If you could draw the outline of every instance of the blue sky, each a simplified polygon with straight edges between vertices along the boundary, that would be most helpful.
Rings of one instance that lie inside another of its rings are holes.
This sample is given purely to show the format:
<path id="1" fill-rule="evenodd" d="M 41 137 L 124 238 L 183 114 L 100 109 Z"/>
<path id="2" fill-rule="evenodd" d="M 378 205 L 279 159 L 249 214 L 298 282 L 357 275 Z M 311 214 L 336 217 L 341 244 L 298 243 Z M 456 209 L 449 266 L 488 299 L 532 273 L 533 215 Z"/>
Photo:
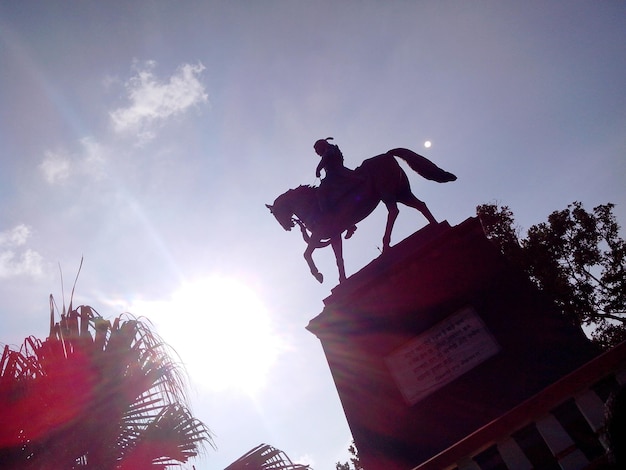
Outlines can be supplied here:
<path id="1" fill-rule="evenodd" d="M 193 410 L 215 432 L 218 451 L 195 463 L 197 469 L 220 469 L 262 441 L 319 470 L 332 468 L 338 459 L 346 460 L 350 435 L 319 341 L 303 328 L 321 309 L 337 278 L 331 249 L 317 251 L 314 256 L 327 280 L 321 286 L 311 277 L 301 256 L 305 247 L 298 233 L 284 232 L 263 205 L 298 184 L 316 184 L 313 142 L 332 135 L 352 169 L 364 159 L 395 147 L 411 147 L 459 177 L 455 183 L 437 184 L 409 175 L 415 194 L 427 203 L 436 217 L 455 225 L 474 215 L 476 205 L 492 201 L 509 205 L 524 229 L 578 199 L 588 208 L 613 201 L 619 222 L 626 224 L 626 3 L 615 1 L 513 1 L 175 2 L 161 0 L 141 2 L 0 2 L 0 342 L 19 345 L 27 335 L 46 336 L 49 293 L 62 303 L 59 264 L 63 271 L 66 301 L 82 255 L 85 259 L 73 302 L 92 306 L 108 319 L 125 311 L 147 316 L 189 367 Z M 378 256 L 386 213 L 379 207 L 343 248 L 349 276 Z M 420 214 L 402 207 L 391 242 L 399 241 L 426 224 Z"/>

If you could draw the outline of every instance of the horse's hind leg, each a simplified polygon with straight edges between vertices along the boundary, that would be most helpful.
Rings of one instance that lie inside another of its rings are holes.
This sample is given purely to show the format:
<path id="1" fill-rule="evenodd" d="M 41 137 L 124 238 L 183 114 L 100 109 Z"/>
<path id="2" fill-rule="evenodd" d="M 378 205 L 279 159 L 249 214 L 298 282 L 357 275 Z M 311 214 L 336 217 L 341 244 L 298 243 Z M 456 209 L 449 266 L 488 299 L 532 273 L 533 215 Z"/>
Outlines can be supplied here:
<path id="1" fill-rule="evenodd" d="M 338 268 L 339 276 L 339 281 L 340 283 L 346 280 L 344 261 L 342 253 L 342 244 L 341 233 L 338 236 L 331 238 L 331 243 L 336 259 L 336 263 Z"/>
<path id="2" fill-rule="evenodd" d="M 431 223 L 436 224 L 437 221 L 428 208 L 424 202 L 420 200 L 414 195 L 411 192 L 409 196 L 398 201 L 408 206 L 416 209 L 422 213 L 427 219 Z"/>
<path id="3" fill-rule="evenodd" d="M 388 212 L 387 222 L 385 232 L 383 238 L 383 252 L 390 247 L 391 233 L 399 212 L 396 202 L 385 202 Z"/>

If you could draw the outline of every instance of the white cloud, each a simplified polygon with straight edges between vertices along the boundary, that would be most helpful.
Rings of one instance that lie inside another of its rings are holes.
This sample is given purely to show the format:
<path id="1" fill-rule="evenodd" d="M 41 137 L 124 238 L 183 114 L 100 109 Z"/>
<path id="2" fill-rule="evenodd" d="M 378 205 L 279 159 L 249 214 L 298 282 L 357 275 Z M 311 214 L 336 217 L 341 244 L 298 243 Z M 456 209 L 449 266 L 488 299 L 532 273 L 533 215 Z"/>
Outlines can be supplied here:
<path id="1" fill-rule="evenodd" d="M 39 166 L 40 170 L 42 171 L 47 182 L 53 184 L 67 180 L 70 175 L 72 170 L 70 158 L 66 155 L 46 150 L 43 162 Z"/>
<path id="2" fill-rule="evenodd" d="M 314 468 L 316 467 L 316 463 L 315 460 L 312 455 L 311 455 L 307 453 L 295 459 L 292 459 L 293 462 L 296 463 Z"/>
<path id="3" fill-rule="evenodd" d="M 205 68 L 202 64 L 183 64 L 165 81 L 160 80 L 152 73 L 156 63 L 150 60 L 140 67 L 136 66 L 136 74 L 125 83 L 128 94 L 129 105 L 115 110 L 109 113 L 115 133 L 131 133 L 137 138 L 140 145 L 153 139 L 156 135 L 155 130 L 167 119 L 185 112 L 190 108 L 209 101 L 203 85 L 198 78 Z M 39 166 L 45 180 L 51 185 L 67 183 L 71 178 L 88 176 L 92 179 L 99 179 L 104 177 L 109 154 L 114 152 L 115 142 L 104 145 L 91 136 L 80 139 L 77 150 L 46 151 L 43 160 Z M 105 86 L 112 86 L 118 80 L 107 76 L 104 81 Z"/>
<path id="4" fill-rule="evenodd" d="M 145 141 L 154 137 L 153 126 L 168 118 L 184 112 L 191 107 L 208 101 L 208 96 L 203 85 L 197 78 L 205 68 L 202 64 L 185 64 L 179 67 L 175 74 L 171 76 L 167 82 L 160 82 L 153 74 L 155 63 L 151 60 L 131 78 L 126 84 L 130 106 L 114 110 L 110 114 L 114 130 L 119 133 L 134 132 L 141 139 Z"/>
<path id="5" fill-rule="evenodd" d="M 23 224 L 19 224 L 14 228 L 0 233 L 0 248 L 4 247 L 19 246 L 24 244 L 31 234 L 30 228 Z"/>
<path id="6" fill-rule="evenodd" d="M 106 156 L 107 152 L 104 146 L 94 139 L 89 137 L 81 139 L 81 156 L 79 157 L 81 162 L 81 171 L 86 174 L 99 178 L 104 175 L 104 166 L 107 160 Z"/>
<path id="7" fill-rule="evenodd" d="M 24 245 L 31 234 L 30 228 L 23 224 L 20 224 L 11 229 L 0 233 L 0 279 L 4 279 L 24 275 L 35 277 L 40 277 L 43 273 L 43 259 L 41 255 L 32 249 L 28 249 L 18 254 L 15 249 L 16 248 Z"/>
<path id="8" fill-rule="evenodd" d="M 80 147 L 75 155 L 64 152 L 45 151 L 44 159 L 39 167 L 43 174 L 46 181 L 50 184 L 59 184 L 69 180 L 73 175 L 90 176 L 98 179 L 105 175 L 104 168 L 107 158 L 107 149 L 97 141 L 89 136 L 80 140 Z"/>

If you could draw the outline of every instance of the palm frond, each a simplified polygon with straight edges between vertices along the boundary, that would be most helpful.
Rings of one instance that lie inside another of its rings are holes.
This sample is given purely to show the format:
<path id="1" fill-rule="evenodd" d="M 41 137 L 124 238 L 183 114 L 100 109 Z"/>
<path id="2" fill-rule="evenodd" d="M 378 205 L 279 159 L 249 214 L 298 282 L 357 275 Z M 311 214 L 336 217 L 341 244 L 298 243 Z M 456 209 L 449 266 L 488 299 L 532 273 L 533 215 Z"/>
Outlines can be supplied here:
<path id="1" fill-rule="evenodd" d="M 310 470 L 309 466 L 298 464 L 294 464 L 284 452 L 266 444 L 262 444 L 249 451 L 223 470 Z"/>
<path id="2" fill-rule="evenodd" d="M 50 333 L 45 342 L 29 336 L 18 352 L 5 345 L 0 360 L 0 415 L 4 418 L 0 433 L 0 460 L 5 468 L 38 468 L 42 467 L 67 468 L 163 468 L 184 463 L 201 452 L 206 443 L 214 446 L 209 429 L 191 415 L 186 405 L 184 374 L 181 367 L 172 359 L 171 350 L 145 322 L 127 315 L 117 317 L 112 323 L 104 319 L 90 306 L 80 306 L 73 310 L 71 300 L 68 311 L 61 312 L 59 322 L 51 322 Z M 54 300 L 51 296 L 51 315 L 54 320 Z"/>

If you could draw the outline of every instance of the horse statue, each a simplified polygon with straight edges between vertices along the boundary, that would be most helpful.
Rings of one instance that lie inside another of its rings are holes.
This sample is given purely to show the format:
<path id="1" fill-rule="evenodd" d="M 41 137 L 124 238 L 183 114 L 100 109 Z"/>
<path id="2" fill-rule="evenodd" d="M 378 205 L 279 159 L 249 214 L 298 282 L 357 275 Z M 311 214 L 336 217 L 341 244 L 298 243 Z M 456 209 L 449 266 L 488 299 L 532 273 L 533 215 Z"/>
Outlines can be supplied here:
<path id="1" fill-rule="evenodd" d="M 438 223 L 427 206 L 412 193 L 407 175 L 397 161 L 395 157 L 405 160 L 410 168 L 426 179 L 441 183 L 457 180 L 456 176 L 438 167 L 428 159 L 408 149 L 398 148 L 365 160 L 353 171 L 362 178 L 363 182 L 343 196 L 332 210 L 321 211 L 317 187 L 305 185 L 289 190 L 276 198 L 273 204 L 266 206 L 285 230 L 290 231 L 297 223 L 300 227 L 303 238 L 307 245 L 304 256 L 312 274 L 319 282 L 323 282 L 323 276 L 318 270 L 311 255 L 315 249 L 331 245 L 334 252 L 339 273 L 339 283 L 345 281 L 346 277 L 342 249 L 342 234 L 348 230 L 347 239 L 351 235 L 353 226 L 370 215 L 381 201 L 386 205 L 388 214 L 383 240 L 383 254 L 390 246 L 392 229 L 399 212 L 397 202 L 419 210 L 430 223 Z"/>

